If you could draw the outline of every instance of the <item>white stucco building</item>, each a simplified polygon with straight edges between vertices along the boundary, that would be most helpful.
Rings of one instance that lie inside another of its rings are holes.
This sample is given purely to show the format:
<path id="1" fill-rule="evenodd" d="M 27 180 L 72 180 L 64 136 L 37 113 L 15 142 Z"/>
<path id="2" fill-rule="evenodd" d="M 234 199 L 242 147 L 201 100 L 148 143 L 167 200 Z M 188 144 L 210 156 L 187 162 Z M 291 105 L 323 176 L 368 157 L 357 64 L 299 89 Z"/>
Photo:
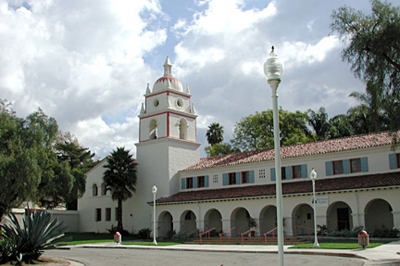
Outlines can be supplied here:
<path id="1" fill-rule="evenodd" d="M 203 231 L 214 227 L 216 231 L 229 232 L 233 235 L 242 233 L 249 229 L 247 218 L 252 216 L 258 223 L 256 234 L 261 235 L 276 227 L 275 170 L 273 149 L 218 156 L 199 159 L 199 145 L 196 135 L 196 115 L 188 85 L 184 88 L 178 79 L 172 76 L 171 63 L 167 57 L 164 67 L 164 76 L 158 79 L 151 90 L 148 85 L 144 96 L 145 101 L 140 114 L 139 143 L 137 143 L 138 180 L 136 192 L 132 198 L 123 203 L 123 223 L 125 229 L 132 232 L 145 228 L 153 228 L 152 205 L 153 198 L 152 187 L 155 183 L 158 188 L 156 221 L 157 235 L 164 236 L 169 231 L 182 232 L 192 232 L 197 229 Z M 301 234 L 313 228 L 312 185 L 309 175 L 313 167 L 318 174 L 316 183 L 317 203 L 317 224 L 336 230 L 364 226 L 369 233 L 383 226 L 390 228 L 400 228 L 400 152 L 393 148 L 391 136 L 385 133 L 371 135 L 359 136 L 284 147 L 281 148 L 282 163 L 283 203 L 284 231 L 285 235 Z M 84 232 L 104 232 L 116 223 L 115 215 L 117 203 L 112 201 L 110 195 L 106 194 L 102 182 L 105 160 L 88 172 L 86 192 L 78 202 L 79 220 L 79 231 Z"/>

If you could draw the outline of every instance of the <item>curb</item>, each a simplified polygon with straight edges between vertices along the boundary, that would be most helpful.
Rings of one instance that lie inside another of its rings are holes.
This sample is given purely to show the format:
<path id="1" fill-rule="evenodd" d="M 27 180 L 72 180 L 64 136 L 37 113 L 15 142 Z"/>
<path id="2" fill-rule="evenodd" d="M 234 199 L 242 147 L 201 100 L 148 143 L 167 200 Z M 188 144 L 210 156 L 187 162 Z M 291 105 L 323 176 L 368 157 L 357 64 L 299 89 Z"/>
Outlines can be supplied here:
<path id="1" fill-rule="evenodd" d="M 278 251 L 270 250 L 247 250 L 217 249 L 206 249 L 192 248 L 178 247 L 172 248 L 167 246 L 165 247 L 161 247 L 155 246 L 151 247 L 147 246 L 124 246 L 120 245 L 116 246 L 98 246 L 85 245 L 81 246 L 76 246 L 76 248 L 87 248 L 108 249 L 112 248 L 119 249 L 133 249 L 152 250 L 156 250 L 179 251 L 197 251 L 208 252 L 241 253 L 259 253 L 278 254 Z M 338 252 L 320 251 L 293 250 L 285 250 L 284 253 L 287 254 L 312 255 L 333 256 L 351 258 L 356 258 L 360 259 L 369 260 L 367 258 L 353 253 Z"/>

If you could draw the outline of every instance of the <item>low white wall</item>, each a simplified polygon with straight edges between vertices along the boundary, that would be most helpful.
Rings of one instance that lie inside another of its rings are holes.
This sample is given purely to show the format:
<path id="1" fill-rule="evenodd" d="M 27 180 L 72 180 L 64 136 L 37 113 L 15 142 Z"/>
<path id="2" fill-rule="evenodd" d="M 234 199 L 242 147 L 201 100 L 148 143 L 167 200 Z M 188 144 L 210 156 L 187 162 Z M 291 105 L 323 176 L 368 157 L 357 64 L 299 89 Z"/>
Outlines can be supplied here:
<path id="1" fill-rule="evenodd" d="M 48 211 L 53 219 L 57 219 L 62 222 L 66 225 L 68 226 L 68 232 L 79 232 L 79 213 L 78 211 L 56 210 L 48 210 Z"/>

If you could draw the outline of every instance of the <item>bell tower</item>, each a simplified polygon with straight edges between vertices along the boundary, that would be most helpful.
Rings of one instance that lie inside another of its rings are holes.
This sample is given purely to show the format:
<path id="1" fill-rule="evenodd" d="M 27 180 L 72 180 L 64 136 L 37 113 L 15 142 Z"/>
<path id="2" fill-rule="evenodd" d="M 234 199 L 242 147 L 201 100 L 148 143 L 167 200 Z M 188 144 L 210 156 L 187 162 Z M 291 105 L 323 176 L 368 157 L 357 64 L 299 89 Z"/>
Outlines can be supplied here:
<path id="1" fill-rule="evenodd" d="M 172 75 L 172 65 L 169 58 L 167 57 L 164 64 L 164 75 L 155 82 L 151 91 L 148 83 L 144 96 L 146 101 L 142 105 L 141 111 L 139 117 L 140 121 L 139 126 L 139 142 L 135 144 L 137 149 L 137 155 L 138 184 L 141 183 L 140 192 L 138 188 L 137 193 L 141 193 L 142 189 L 146 195 L 144 198 L 148 201 L 152 201 L 151 189 L 154 184 L 158 187 L 157 198 L 169 196 L 178 192 L 180 188 L 179 176 L 178 172 L 186 168 L 199 162 L 200 158 L 200 154 L 199 149 L 200 145 L 197 141 L 196 128 L 196 121 L 197 115 L 191 100 L 191 96 L 188 84 L 184 89 L 179 80 Z"/>
<path id="2" fill-rule="evenodd" d="M 164 75 L 155 82 L 151 91 L 148 83 L 145 95 L 145 102 L 142 106 L 139 117 L 140 121 L 139 143 L 165 138 L 180 140 L 188 142 L 196 142 L 196 120 L 197 116 L 195 111 L 194 106 L 191 102 L 190 90 L 187 84 L 184 90 L 182 85 L 178 79 L 171 75 L 172 66 L 169 58 L 167 56 L 164 66 Z"/>

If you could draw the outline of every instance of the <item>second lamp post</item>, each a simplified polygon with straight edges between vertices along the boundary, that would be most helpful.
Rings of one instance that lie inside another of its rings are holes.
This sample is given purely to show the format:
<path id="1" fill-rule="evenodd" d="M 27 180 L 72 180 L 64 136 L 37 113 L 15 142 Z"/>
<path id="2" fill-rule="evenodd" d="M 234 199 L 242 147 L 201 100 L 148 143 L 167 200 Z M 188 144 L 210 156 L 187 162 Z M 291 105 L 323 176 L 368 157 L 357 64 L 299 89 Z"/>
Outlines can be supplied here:
<path id="1" fill-rule="evenodd" d="M 317 174 L 315 170 L 313 168 L 310 174 L 310 177 L 312 181 L 313 195 L 313 200 L 314 222 L 314 243 L 313 247 L 319 247 L 319 245 L 317 236 L 317 232 L 316 215 L 316 200 L 315 185 L 315 181 L 317 177 Z"/>

